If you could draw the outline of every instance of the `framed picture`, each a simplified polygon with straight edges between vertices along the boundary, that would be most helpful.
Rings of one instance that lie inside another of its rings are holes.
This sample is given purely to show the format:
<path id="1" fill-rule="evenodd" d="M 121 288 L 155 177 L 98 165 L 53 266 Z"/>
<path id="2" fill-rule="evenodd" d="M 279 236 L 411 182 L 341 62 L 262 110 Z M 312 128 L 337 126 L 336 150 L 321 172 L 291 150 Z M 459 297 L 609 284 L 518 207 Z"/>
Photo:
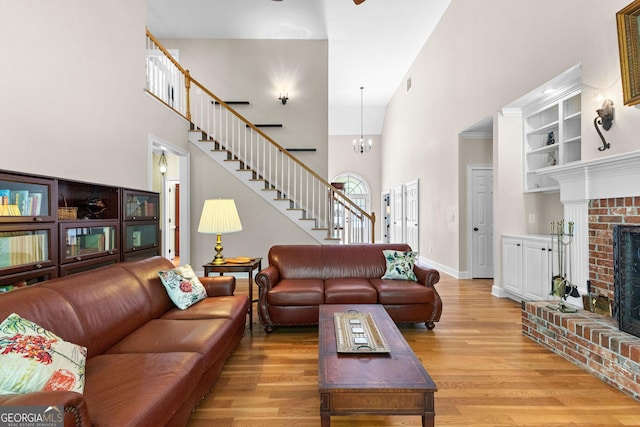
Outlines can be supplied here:
<path id="1" fill-rule="evenodd" d="M 621 71 L 623 94 L 623 101 L 625 105 L 634 105 L 640 103 L 640 33 L 639 29 L 640 23 L 640 0 L 635 0 L 616 14 L 619 50 L 620 54 Z"/>

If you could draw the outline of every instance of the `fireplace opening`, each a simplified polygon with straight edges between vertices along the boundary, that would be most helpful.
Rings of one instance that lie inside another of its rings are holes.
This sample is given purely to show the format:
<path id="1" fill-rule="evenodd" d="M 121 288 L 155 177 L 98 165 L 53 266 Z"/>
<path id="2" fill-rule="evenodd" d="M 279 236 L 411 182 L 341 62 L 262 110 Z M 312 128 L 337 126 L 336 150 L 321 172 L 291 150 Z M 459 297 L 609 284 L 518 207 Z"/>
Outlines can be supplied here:
<path id="1" fill-rule="evenodd" d="M 640 226 L 616 225 L 613 229 L 614 288 L 614 308 L 613 317 L 617 319 L 620 330 L 640 337 Z"/>

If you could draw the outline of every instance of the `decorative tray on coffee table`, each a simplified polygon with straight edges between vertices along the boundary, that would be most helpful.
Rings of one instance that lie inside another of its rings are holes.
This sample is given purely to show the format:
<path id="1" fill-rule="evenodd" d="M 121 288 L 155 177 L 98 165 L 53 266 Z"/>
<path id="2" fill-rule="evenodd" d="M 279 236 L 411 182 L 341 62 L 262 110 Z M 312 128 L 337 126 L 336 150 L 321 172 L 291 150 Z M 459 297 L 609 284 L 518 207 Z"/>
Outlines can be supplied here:
<path id="1" fill-rule="evenodd" d="M 390 348 L 384 337 L 378 328 L 370 313 L 364 312 L 348 311 L 350 312 L 334 313 L 337 353 L 390 353 Z"/>

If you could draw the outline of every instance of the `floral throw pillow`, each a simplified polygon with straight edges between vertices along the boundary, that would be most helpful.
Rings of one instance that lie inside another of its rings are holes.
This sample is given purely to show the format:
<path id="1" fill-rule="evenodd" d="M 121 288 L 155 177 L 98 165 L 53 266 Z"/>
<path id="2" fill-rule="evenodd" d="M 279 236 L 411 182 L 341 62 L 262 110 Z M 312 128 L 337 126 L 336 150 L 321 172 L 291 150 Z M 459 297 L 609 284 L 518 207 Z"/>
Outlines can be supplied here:
<path id="1" fill-rule="evenodd" d="M 86 348 L 65 341 L 53 333 L 34 323 L 21 317 L 15 313 L 11 313 L 0 325 L 0 394 L 16 393 L 20 394 L 41 391 L 73 391 L 81 393 L 84 391 Z"/>
<path id="2" fill-rule="evenodd" d="M 207 294 L 205 289 L 195 274 L 190 265 L 185 265 L 171 270 L 159 272 L 160 279 L 165 287 L 170 298 L 178 308 L 183 310 L 201 300 L 206 298 Z"/>
<path id="3" fill-rule="evenodd" d="M 382 279 L 405 280 L 418 281 L 413 271 L 413 267 L 418 252 L 408 251 L 382 250 L 386 261 L 386 271 L 382 278 Z"/>

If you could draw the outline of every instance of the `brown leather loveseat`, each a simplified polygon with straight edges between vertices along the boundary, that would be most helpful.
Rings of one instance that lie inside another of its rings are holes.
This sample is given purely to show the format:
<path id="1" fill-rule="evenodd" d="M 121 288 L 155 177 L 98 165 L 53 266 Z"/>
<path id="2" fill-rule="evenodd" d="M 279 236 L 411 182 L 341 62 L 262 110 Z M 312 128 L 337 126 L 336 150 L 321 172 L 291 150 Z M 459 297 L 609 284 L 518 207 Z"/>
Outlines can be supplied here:
<path id="1" fill-rule="evenodd" d="M 407 244 L 366 244 L 362 245 L 283 245 L 271 247 L 268 256 L 269 265 L 256 275 L 256 282 L 260 288 L 258 308 L 260 319 L 267 333 L 273 332 L 274 326 L 318 325 L 319 304 L 382 304 L 396 323 L 413 323 L 424 322 L 428 329 L 433 329 L 441 314 L 442 301 L 434 286 L 439 280 L 439 271 L 415 264 L 413 269 L 418 281 L 380 279 L 386 272 L 386 261 L 382 250 L 411 251 Z"/>
<path id="2" fill-rule="evenodd" d="M 84 392 L 54 391 L 0 395 L 0 406 L 64 406 L 66 426 L 185 426 L 194 408 L 217 380 L 227 358 L 243 338 L 249 303 L 247 296 L 234 296 L 235 280 L 232 276 L 200 278 L 208 296 L 185 310 L 178 309 L 169 298 L 158 276 L 158 271 L 173 269 L 172 263 L 161 256 L 148 259 L 121 263 L 15 290 L 0 295 L 0 321 L 14 312 L 54 333 L 64 340 L 86 347 L 88 351 L 85 368 Z"/>

